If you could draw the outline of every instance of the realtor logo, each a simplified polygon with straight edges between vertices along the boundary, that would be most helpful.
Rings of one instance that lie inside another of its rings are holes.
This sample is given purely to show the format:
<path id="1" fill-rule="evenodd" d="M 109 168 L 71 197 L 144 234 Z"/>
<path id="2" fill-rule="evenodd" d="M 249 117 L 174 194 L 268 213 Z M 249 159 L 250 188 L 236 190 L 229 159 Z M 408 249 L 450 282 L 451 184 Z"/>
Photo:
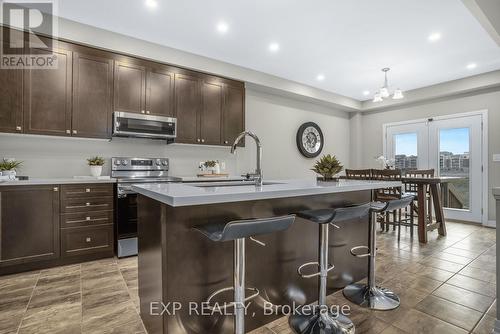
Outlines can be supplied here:
<path id="1" fill-rule="evenodd" d="M 56 49 L 56 41 L 50 37 L 56 36 L 57 21 L 56 16 L 56 0 L 46 0 L 42 1 L 34 0 L 0 0 L 0 11 L 1 25 L 3 26 L 0 47 L 0 68 L 5 69 L 52 69 L 57 68 L 57 55 L 52 51 Z"/>

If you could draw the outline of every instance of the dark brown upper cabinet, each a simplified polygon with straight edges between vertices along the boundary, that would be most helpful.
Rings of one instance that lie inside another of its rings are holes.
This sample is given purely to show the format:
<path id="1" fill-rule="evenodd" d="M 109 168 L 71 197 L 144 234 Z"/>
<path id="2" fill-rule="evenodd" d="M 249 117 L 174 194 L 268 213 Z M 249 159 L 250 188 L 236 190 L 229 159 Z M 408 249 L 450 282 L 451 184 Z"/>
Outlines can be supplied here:
<path id="1" fill-rule="evenodd" d="M 119 60 L 121 61 L 115 61 L 114 80 L 114 111 L 119 111 L 145 114 L 146 110 L 146 103 L 145 99 L 146 93 L 146 67 L 141 65 Z"/>
<path id="2" fill-rule="evenodd" d="M 199 120 L 200 121 L 199 128 L 200 132 L 199 135 L 201 143 L 213 145 L 220 145 L 222 136 L 221 132 L 222 126 L 222 120 L 224 101 L 224 85 L 219 82 L 212 82 L 204 80 L 201 83 L 202 103 Z"/>
<path id="3" fill-rule="evenodd" d="M 86 53 L 84 49 L 83 52 L 76 52 L 73 56 L 73 99 L 72 122 L 72 136 L 96 138 L 109 138 L 111 134 L 112 106 L 113 80 L 113 59 L 100 55 L 96 55 L 90 50 Z"/>
<path id="4" fill-rule="evenodd" d="M 32 134 L 54 135 L 71 136 L 71 111 L 72 89 L 72 52 L 64 49 L 58 49 L 51 51 L 57 56 L 58 62 L 57 68 L 53 69 L 32 69 L 24 70 L 24 132 Z M 32 52 L 39 54 L 47 53 L 48 51 L 33 49 Z"/>
<path id="5" fill-rule="evenodd" d="M 175 113 L 174 110 L 174 73 L 166 68 L 158 68 L 154 68 L 148 69 L 146 77 L 146 114 L 148 114 L 160 116 L 173 117 Z"/>
<path id="6" fill-rule="evenodd" d="M 201 106 L 200 81 L 199 77 L 183 74 L 175 74 L 175 114 L 177 118 L 177 135 L 176 142 L 185 143 L 201 143 L 201 139 L 199 136 L 199 110 Z"/>
<path id="7" fill-rule="evenodd" d="M 23 263 L 27 263 L 58 258 L 60 250 L 59 221 L 59 187 L 51 185 L 46 186 L 17 186 L 0 188 L 0 267 Z"/>
<path id="8" fill-rule="evenodd" d="M 224 88 L 224 104 L 222 121 L 223 123 L 222 129 L 223 145 L 232 145 L 238 134 L 239 134 L 245 130 L 245 96 L 244 87 L 226 84 Z M 244 141 L 243 139 L 240 145 L 244 147 Z"/>
<path id="9" fill-rule="evenodd" d="M 23 104 L 22 100 L 23 94 L 23 75 L 22 70 L 16 69 L 0 70 L 0 132 L 16 132 L 21 133 L 23 129 Z"/>

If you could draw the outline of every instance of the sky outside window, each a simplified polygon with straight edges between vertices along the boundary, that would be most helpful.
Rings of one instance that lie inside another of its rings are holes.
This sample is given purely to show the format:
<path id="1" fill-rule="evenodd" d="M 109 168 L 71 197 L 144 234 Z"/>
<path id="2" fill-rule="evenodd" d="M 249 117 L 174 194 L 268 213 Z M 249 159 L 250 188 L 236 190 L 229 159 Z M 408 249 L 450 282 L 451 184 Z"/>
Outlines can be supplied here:
<path id="1" fill-rule="evenodd" d="M 469 151 L 469 143 L 470 139 L 469 132 L 469 128 L 456 128 L 452 129 L 444 129 L 440 130 L 440 152 L 451 152 L 454 154 L 462 154 Z"/>
<path id="2" fill-rule="evenodd" d="M 417 156 L 417 133 L 405 133 L 403 134 L 398 134 L 394 136 L 395 146 L 395 155 L 403 155 L 410 156 L 412 155 Z"/>

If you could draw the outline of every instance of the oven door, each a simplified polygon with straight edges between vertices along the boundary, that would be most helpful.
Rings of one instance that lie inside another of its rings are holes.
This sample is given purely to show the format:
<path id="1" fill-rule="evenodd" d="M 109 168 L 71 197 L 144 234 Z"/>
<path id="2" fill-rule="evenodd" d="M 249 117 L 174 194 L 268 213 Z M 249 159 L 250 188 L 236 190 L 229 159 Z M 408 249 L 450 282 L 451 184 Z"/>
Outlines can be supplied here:
<path id="1" fill-rule="evenodd" d="M 116 223 L 117 255 L 119 258 L 128 256 L 137 255 L 138 250 L 137 247 L 137 194 L 129 190 L 127 185 L 125 187 L 118 185 L 117 189 L 116 208 Z"/>
<path id="2" fill-rule="evenodd" d="M 113 136 L 132 137 L 139 137 L 157 139 L 172 139 L 176 137 L 176 126 L 177 122 L 176 118 L 146 115 L 123 112 L 115 112 L 113 114 Z"/>

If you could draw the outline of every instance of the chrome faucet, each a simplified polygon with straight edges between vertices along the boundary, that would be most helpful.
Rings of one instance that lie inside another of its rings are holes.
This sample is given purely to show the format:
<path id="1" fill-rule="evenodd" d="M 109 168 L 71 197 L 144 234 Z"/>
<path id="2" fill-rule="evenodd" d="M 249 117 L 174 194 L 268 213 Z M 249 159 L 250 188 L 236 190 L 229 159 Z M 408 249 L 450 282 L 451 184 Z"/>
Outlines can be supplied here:
<path id="1" fill-rule="evenodd" d="M 247 131 L 240 133 L 235 140 L 231 148 L 231 153 L 234 154 L 238 144 L 244 137 L 248 135 L 249 136 L 253 138 L 256 144 L 257 148 L 256 166 L 255 175 L 255 185 L 258 186 L 262 186 L 263 184 L 263 175 L 261 167 L 262 151 L 262 147 L 261 143 L 259 139 L 254 133 Z"/>

